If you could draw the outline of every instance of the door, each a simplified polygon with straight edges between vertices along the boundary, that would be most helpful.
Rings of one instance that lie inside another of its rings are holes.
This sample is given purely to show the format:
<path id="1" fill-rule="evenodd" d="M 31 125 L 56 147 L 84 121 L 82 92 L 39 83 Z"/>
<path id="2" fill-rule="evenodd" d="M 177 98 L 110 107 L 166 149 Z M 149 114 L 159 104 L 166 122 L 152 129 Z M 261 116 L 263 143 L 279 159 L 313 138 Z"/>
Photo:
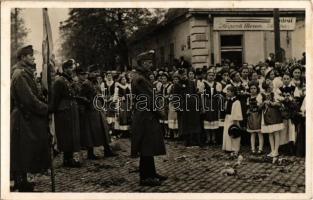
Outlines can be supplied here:
<path id="1" fill-rule="evenodd" d="M 242 35 L 221 35 L 220 37 L 221 45 L 220 43 L 221 58 L 222 60 L 226 60 L 227 59 L 234 63 L 236 67 L 241 67 L 241 66 L 243 62 L 243 56 Z"/>

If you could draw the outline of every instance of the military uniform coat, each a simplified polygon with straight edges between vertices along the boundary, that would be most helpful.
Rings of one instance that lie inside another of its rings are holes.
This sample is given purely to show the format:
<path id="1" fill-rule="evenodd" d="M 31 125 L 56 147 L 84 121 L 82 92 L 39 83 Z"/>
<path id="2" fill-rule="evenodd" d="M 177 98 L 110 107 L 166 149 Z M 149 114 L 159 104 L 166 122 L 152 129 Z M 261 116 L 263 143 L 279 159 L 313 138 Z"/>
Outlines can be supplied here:
<path id="1" fill-rule="evenodd" d="M 55 129 L 57 140 L 57 144 L 60 151 L 67 152 L 76 152 L 80 150 L 80 135 L 79 116 L 78 107 L 77 103 L 75 99 L 75 93 L 71 78 L 64 74 L 62 74 L 58 77 L 57 77 L 53 85 L 52 96 L 52 103 L 51 108 L 54 113 L 55 123 Z"/>
<path id="2" fill-rule="evenodd" d="M 82 87 L 80 92 L 80 96 L 86 98 L 88 101 L 83 117 L 84 121 L 80 120 L 80 123 L 84 124 L 85 129 L 83 133 L 81 133 L 82 137 L 81 135 L 82 140 L 81 142 L 82 146 L 87 147 L 102 146 L 104 143 L 106 138 L 107 141 L 105 142 L 109 143 L 108 127 L 106 123 L 106 118 L 104 112 L 99 109 L 103 106 L 100 105 L 100 101 L 98 101 L 98 110 L 94 105 L 94 101 L 97 94 L 97 90 L 95 85 L 89 80 L 86 80 L 82 85 Z"/>
<path id="3" fill-rule="evenodd" d="M 11 111 L 10 122 L 11 146 L 10 144 L 11 152 L 11 172 L 29 172 L 36 173 L 41 171 L 41 170 L 49 168 L 50 164 L 50 151 L 48 127 L 48 108 L 47 104 L 41 101 L 38 92 L 32 71 L 30 69 L 25 63 L 19 62 L 12 68 L 11 91 Z"/>
<path id="4" fill-rule="evenodd" d="M 134 101 L 134 111 L 132 121 L 131 129 L 132 133 L 131 138 L 131 155 L 138 155 L 138 153 L 142 156 L 150 156 L 163 155 L 166 153 L 163 135 L 164 135 L 164 129 L 159 122 L 162 116 L 158 111 L 153 111 L 153 84 L 141 73 L 137 72 L 133 74 L 131 86 L 132 92 L 135 96 Z M 139 96 L 145 96 L 146 101 L 142 101 Z M 145 102 L 147 103 L 141 103 L 138 101 Z"/>

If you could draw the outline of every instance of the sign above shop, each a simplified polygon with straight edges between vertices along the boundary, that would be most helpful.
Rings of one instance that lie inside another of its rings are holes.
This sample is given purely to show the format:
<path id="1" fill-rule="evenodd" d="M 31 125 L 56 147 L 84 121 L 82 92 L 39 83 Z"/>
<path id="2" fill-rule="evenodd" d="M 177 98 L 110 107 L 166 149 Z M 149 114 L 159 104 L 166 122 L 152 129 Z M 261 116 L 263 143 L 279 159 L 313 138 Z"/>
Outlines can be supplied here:
<path id="1" fill-rule="evenodd" d="M 214 20 L 213 30 L 250 30 L 252 31 L 257 30 L 266 30 L 273 31 L 274 29 L 274 22 L 273 18 L 259 17 L 215 17 Z M 294 30 L 295 28 L 296 17 L 281 17 L 280 20 L 280 30 Z"/>

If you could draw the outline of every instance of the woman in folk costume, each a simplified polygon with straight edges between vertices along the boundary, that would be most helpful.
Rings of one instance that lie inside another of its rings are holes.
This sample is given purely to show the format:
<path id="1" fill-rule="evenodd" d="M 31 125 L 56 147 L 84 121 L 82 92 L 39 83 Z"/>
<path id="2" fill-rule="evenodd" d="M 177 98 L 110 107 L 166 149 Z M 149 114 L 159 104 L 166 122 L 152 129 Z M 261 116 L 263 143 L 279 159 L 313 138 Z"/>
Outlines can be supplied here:
<path id="1" fill-rule="evenodd" d="M 278 151 L 280 144 L 280 131 L 284 129 L 283 119 L 282 118 L 280 109 L 281 105 L 278 100 L 277 96 L 273 91 L 273 86 L 272 82 L 268 82 L 264 81 L 262 85 L 262 87 L 264 91 L 261 95 L 262 95 L 262 110 L 261 131 L 263 133 L 267 133 L 269 134 L 269 138 L 271 149 L 271 153 L 267 155 L 270 157 L 276 157 L 279 155 Z"/>
<path id="2" fill-rule="evenodd" d="M 131 121 L 131 93 L 131 89 L 130 84 L 127 83 L 127 78 L 124 76 L 120 76 L 119 80 L 115 85 L 115 90 L 114 94 L 113 101 L 116 102 L 116 110 L 117 110 L 114 128 L 117 131 L 123 136 L 126 136 L 126 134 L 129 130 Z"/>
<path id="3" fill-rule="evenodd" d="M 191 69 L 188 73 L 188 79 L 196 84 L 197 84 L 197 80 L 195 76 L 195 72 L 192 70 Z"/>
<path id="4" fill-rule="evenodd" d="M 225 100 L 226 98 L 226 90 L 224 90 L 231 82 L 230 83 L 229 71 L 225 68 L 223 68 L 220 72 L 221 76 L 221 80 L 220 82 L 222 86 L 222 94 L 224 97 Z M 219 113 L 219 125 L 222 132 L 224 126 L 225 114 L 225 110 L 223 109 L 221 109 Z M 221 103 L 221 108 L 225 108 L 225 101 L 219 103 Z"/>
<path id="5" fill-rule="evenodd" d="M 156 88 L 156 92 L 159 93 L 161 92 L 162 82 L 162 77 L 163 71 L 162 71 L 158 72 L 158 73 L 156 77 L 156 81 L 154 81 L 153 86 L 154 84 L 154 88 Z"/>
<path id="6" fill-rule="evenodd" d="M 201 103 L 200 103 L 202 106 L 203 102 L 203 95 L 205 88 L 205 84 L 204 84 L 206 81 L 207 68 L 205 65 L 202 69 L 198 68 L 197 68 L 195 72 L 196 78 L 196 87 L 197 93 L 200 98 Z M 201 132 L 201 143 L 204 144 L 206 140 L 206 134 L 204 130 L 204 111 L 202 111 L 201 115 L 200 113 L 201 127 L 202 131 Z"/>
<path id="7" fill-rule="evenodd" d="M 296 156 L 303 157 L 305 157 L 306 145 L 306 135 L 305 137 L 306 131 L 306 119 L 305 96 L 300 107 L 299 112 L 300 116 L 298 117 L 300 118 L 298 123 L 297 130 L 296 150 Z"/>
<path id="8" fill-rule="evenodd" d="M 85 98 L 87 101 L 85 108 L 84 118 L 83 116 L 84 121 L 80 121 L 80 123 L 84 123 L 84 127 L 83 132 L 81 136 L 81 143 L 83 147 L 87 148 L 88 152 L 88 159 L 97 160 L 99 157 L 95 156 L 93 148 L 100 146 L 104 146 L 104 156 L 117 156 L 112 151 L 109 145 L 110 141 L 110 138 L 108 130 L 108 125 L 106 119 L 105 113 L 102 109 L 104 103 L 102 98 L 96 98 L 96 96 L 100 94 L 100 86 L 98 85 L 97 78 L 98 74 L 95 71 L 95 67 L 89 67 L 89 72 L 88 79 L 83 82 L 80 92 L 80 96 Z"/>
<path id="9" fill-rule="evenodd" d="M 276 76 L 275 73 L 275 71 L 271 68 L 267 68 L 265 72 L 265 80 L 263 81 L 272 82 L 273 84 L 273 90 L 274 92 L 283 85 L 283 83 L 280 76 Z"/>
<path id="10" fill-rule="evenodd" d="M 178 121 L 179 131 L 180 136 L 184 137 L 185 141 L 185 146 L 200 145 L 200 135 L 202 130 L 201 125 L 199 107 L 199 98 L 197 94 L 196 89 L 194 82 L 188 80 L 187 71 L 182 69 L 179 71 L 180 77 L 179 83 L 173 86 L 173 92 L 178 95 L 180 95 L 179 102 L 180 100 L 180 106 L 178 112 L 177 111 L 178 117 Z"/>
<path id="11" fill-rule="evenodd" d="M 247 90 L 249 89 L 249 85 L 248 87 L 249 81 L 249 68 L 247 66 L 243 66 L 241 69 L 241 80 L 242 84 L 246 89 Z"/>
<path id="12" fill-rule="evenodd" d="M 282 106 L 283 122 L 285 127 L 280 133 L 280 145 L 284 145 L 281 148 L 284 153 L 292 155 L 294 150 L 294 144 L 296 140 L 296 132 L 295 125 L 292 119 L 294 119 L 294 114 L 296 111 L 296 103 L 294 97 L 295 88 L 296 87 L 291 84 L 291 79 L 290 74 L 286 72 L 283 76 L 283 86 L 278 89 L 276 91 L 279 96 L 279 99 L 282 104 Z"/>
<path id="13" fill-rule="evenodd" d="M 247 100 L 248 109 L 247 118 L 247 130 L 251 135 L 250 141 L 251 143 L 251 150 L 254 155 L 256 152 L 255 144 L 256 142 L 256 135 L 258 135 L 259 143 L 259 148 L 257 154 L 262 154 L 263 152 L 264 140 L 263 135 L 261 132 L 261 123 L 262 115 L 261 113 L 262 97 L 260 93 L 260 90 L 258 82 L 254 81 L 250 81 L 249 84 L 250 95 Z"/>
<path id="14" fill-rule="evenodd" d="M 304 157 L 305 153 L 305 117 L 304 112 L 300 109 L 302 108 L 300 107 L 305 108 L 304 104 L 305 94 L 305 81 L 302 77 L 303 71 L 302 72 L 302 67 L 298 65 L 296 65 L 292 67 L 291 72 L 292 77 L 291 84 L 295 86 L 294 97 L 296 106 L 297 106 L 295 114 L 296 115 L 292 118 L 295 124 L 297 136 L 296 134 L 296 144 L 295 142 L 296 154 L 297 156 Z"/>
<path id="15" fill-rule="evenodd" d="M 229 130 L 230 126 L 234 125 L 238 125 L 239 127 L 239 122 L 243 119 L 240 101 L 237 98 L 235 94 L 236 90 L 237 89 L 233 86 L 229 86 L 228 88 L 227 86 L 226 97 L 227 97 L 225 109 L 225 114 L 226 112 L 224 124 L 223 139 L 222 150 L 232 152 L 233 155 L 237 156 L 240 149 L 240 145 L 241 137 L 234 138 L 229 135 Z"/>
<path id="16" fill-rule="evenodd" d="M 236 98 L 240 101 L 241 105 L 243 119 L 240 123 L 241 127 L 244 129 L 246 129 L 247 111 L 247 105 L 246 105 L 248 94 L 249 94 L 247 89 L 242 83 L 240 74 L 238 71 L 234 70 L 234 71 L 230 73 L 231 82 L 230 86 L 231 85 L 235 88 L 235 92 Z M 248 145 L 249 141 L 249 136 L 248 138 L 246 133 L 245 135 L 242 136 L 242 143 L 246 145 Z M 229 85 L 225 87 L 227 88 Z"/>
<path id="17" fill-rule="evenodd" d="M 216 145 L 216 136 L 218 131 L 219 125 L 219 110 L 221 110 L 219 106 L 220 104 L 219 102 L 223 101 L 223 96 L 221 95 L 222 89 L 222 85 L 219 83 L 215 81 L 215 70 L 213 67 L 208 70 L 206 82 L 204 82 L 205 87 L 203 96 L 202 97 L 203 108 L 204 114 L 204 128 L 206 135 L 206 144 L 211 144 Z"/>
<path id="18" fill-rule="evenodd" d="M 179 77 L 178 73 L 175 73 L 173 76 L 173 83 L 168 87 L 169 101 L 168 119 L 168 126 L 169 130 L 170 138 L 178 139 L 179 135 L 178 134 L 178 125 L 177 112 L 172 102 L 172 98 L 175 94 L 173 91 L 173 86 L 179 82 Z"/>
<path id="19" fill-rule="evenodd" d="M 168 127 L 168 121 L 169 103 L 169 88 L 171 85 L 168 81 L 168 77 L 167 73 L 164 73 L 161 75 L 162 79 L 161 77 L 162 84 L 160 93 L 162 96 L 162 104 L 164 112 L 165 115 L 163 119 L 160 120 L 160 123 L 163 124 L 165 131 L 165 138 L 169 138 L 170 137 Z"/>
<path id="20" fill-rule="evenodd" d="M 291 77 L 292 77 L 291 81 L 291 85 L 295 86 L 294 96 L 300 104 L 303 99 L 304 96 L 303 93 L 305 86 L 305 81 L 302 77 L 303 72 L 302 71 L 302 67 L 298 65 L 295 66 L 294 65 L 290 71 Z"/>
<path id="21" fill-rule="evenodd" d="M 109 126 L 109 130 L 110 134 L 113 134 L 114 129 L 115 117 L 115 103 L 113 102 L 113 98 L 115 87 L 115 82 L 113 79 L 112 73 L 110 72 L 108 72 L 106 76 L 104 83 L 103 81 L 103 86 L 104 90 L 103 93 L 106 101 L 106 105 L 107 121 Z"/>

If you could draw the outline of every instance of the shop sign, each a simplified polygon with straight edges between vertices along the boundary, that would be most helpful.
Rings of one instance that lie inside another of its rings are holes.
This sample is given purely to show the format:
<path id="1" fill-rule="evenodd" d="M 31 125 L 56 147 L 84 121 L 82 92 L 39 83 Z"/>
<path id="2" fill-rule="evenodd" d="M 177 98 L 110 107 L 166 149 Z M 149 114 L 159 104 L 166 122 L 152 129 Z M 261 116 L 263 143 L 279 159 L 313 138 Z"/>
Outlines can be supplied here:
<path id="1" fill-rule="evenodd" d="M 273 31 L 274 27 L 273 18 L 259 17 L 215 17 L 214 20 L 213 30 L 250 30 L 252 31 L 257 30 L 264 30 Z M 280 30 L 294 30 L 295 28 L 296 18 L 294 17 L 281 17 L 280 20 Z"/>

